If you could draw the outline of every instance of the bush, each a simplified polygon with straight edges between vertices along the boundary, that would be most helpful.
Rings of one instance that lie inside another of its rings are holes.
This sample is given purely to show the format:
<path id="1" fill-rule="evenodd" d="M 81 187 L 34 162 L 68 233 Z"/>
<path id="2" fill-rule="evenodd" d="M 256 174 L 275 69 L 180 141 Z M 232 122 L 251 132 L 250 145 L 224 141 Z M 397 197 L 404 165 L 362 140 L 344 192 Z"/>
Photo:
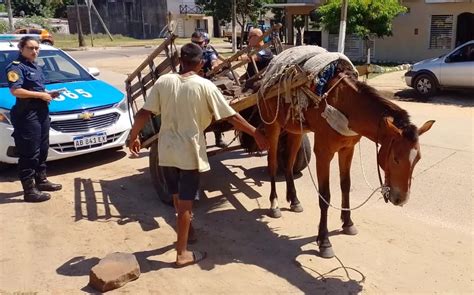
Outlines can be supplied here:
<path id="1" fill-rule="evenodd" d="M 9 30 L 9 23 L 5 21 L 0 19 L 0 33 L 7 33 Z"/>
<path id="2" fill-rule="evenodd" d="M 47 18 L 42 17 L 38 16 L 34 16 L 30 17 L 27 17 L 19 20 L 15 22 L 14 27 L 15 25 L 15 29 L 29 27 L 38 27 L 43 28 L 51 32 L 54 32 L 58 30 L 51 25 L 50 25 Z"/>
<path id="3" fill-rule="evenodd" d="M 5 4 L 0 4 L 0 12 L 6 12 L 6 9 Z"/>

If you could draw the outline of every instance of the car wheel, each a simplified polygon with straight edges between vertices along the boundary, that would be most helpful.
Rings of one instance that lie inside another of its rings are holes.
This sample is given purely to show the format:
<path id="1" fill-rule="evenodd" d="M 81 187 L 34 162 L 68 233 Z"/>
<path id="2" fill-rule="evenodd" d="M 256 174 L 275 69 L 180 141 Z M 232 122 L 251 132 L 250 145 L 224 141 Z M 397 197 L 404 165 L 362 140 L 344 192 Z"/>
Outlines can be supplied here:
<path id="1" fill-rule="evenodd" d="M 45 40 L 41 42 L 42 44 L 52 46 L 53 45 L 50 41 L 46 40 Z"/>
<path id="2" fill-rule="evenodd" d="M 432 96 L 436 93 L 437 89 L 437 86 L 435 80 L 432 76 L 426 74 L 422 74 L 415 78 L 414 85 L 413 85 L 417 93 L 423 97 L 428 97 Z"/>

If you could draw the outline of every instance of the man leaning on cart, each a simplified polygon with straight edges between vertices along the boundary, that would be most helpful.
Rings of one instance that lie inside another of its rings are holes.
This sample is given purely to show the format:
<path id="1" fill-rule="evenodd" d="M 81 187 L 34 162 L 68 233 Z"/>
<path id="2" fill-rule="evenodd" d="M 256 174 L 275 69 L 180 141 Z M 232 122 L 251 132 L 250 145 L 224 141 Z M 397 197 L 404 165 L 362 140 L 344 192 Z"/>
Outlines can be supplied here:
<path id="1" fill-rule="evenodd" d="M 137 113 L 131 132 L 129 147 L 132 154 L 137 155 L 141 147 L 139 133 L 149 119 L 151 114 L 161 114 L 161 124 L 158 143 L 159 159 L 159 165 L 163 167 L 163 174 L 170 194 L 172 194 L 177 216 L 177 251 L 176 266 L 181 267 L 193 264 L 200 261 L 206 257 L 206 252 L 194 251 L 187 251 L 188 236 L 191 225 L 192 205 L 199 186 L 200 173 L 210 169 L 206 151 L 206 145 L 204 131 L 210 124 L 213 118 L 216 120 L 225 119 L 237 129 L 254 137 L 260 149 L 268 148 L 268 142 L 264 135 L 257 130 L 231 108 L 217 87 L 210 81 L 197 75 L 203 66 L 201 47 L 190 42 L 181 48 L 181 70 L 179 74 L 174 73 L 161 76 L 153 87 L 142 109 Z"/>

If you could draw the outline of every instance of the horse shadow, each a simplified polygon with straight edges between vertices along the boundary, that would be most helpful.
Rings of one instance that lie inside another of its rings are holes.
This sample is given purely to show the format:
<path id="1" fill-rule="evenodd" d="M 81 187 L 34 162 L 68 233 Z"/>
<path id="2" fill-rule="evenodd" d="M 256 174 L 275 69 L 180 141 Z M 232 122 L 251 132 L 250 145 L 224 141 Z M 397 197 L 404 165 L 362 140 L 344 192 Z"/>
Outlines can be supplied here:
<path id="1" fill-rule="evenodd" d="M 266 178 L 266 168 L 259 167 L 246 171 L 244 167 L 233 164 L 226 164 L 224 160 L 232 159 L 233 153 L 224 153 L 211 160 L 212 171 L 203 175 L 201 198 L 194 211 L 196 217 L 192 224 L 196 227 L 199 241 L 197 245 L 189 248 L 197 247 L 208 252 L 209 256 L 198 264 L 202 270 L 213 270 L 216 266 L 234 263 L 257 266 L 283 279 L 304 293 L 327 292 L 332 293 L 345 292 L 354 293 L 362 291 L 360 283 L 352 279 L 344 280 L 336 276 L 318 273 L 317 256 L 309 267 L 298 262 L 299 255 L 318 255 L 317 250 L 303 251 L 301 249 L 315 243 L 316 236 L 292 237 L 278 234 L 262 218 L 266 213 L 266 209 L 258 208 L 247 210 L 236 195 L 243 195 L 249 199 L 259 201 L 262 197 L 257 190 Z M 141 169 L 139 174 L 109 181 L 75 178 L 75 220 L 86 219 L 94 223 L 106 219 L 117 220 L 118 225 L 130 222 L 138 222 L 144 231 L 159 230 L 161 226 L 155 221 L 155 217 L 160 217 L 173 228 L 177 220 L 173 209 L 160 203 L 153 190 L 150 180 L 148 169 Z M 174 244 L 157 249 L 134 252 L 142 273 L 165 271 L 175 266 L 171 263 L 160 261 L 158 256 L 174 249 Z M 86 258 L 81 255 L 68 260 L 56 270 L 58 274 L 68 276 L 87 276 L 92 268 L 100 259 L 96 257 Z M 231 170 L 242 169 L 245 177 L 239 177 Z M 81 289 L 86 292 L 94 292 L 88 285 Z M 229 209 L 228 203 L 234 208 Z"/>

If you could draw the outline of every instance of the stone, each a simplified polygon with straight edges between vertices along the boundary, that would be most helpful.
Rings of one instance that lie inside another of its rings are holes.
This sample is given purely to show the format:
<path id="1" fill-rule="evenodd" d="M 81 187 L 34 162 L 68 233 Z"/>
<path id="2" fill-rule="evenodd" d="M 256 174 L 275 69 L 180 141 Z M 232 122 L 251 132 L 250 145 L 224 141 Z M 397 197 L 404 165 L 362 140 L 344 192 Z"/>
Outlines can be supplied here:
<path id="1" fill-rule="evenodd" d="M 90 286 L 99 291 L 104 292 L 118 288 L 129 282 L 137 279 L 140 275 L 140 268 L 138 262 L 133 254 L 116 252 L 107 255 L 106 257 L 99 261 L 99 263 L 92 268 L 90 272 L 89 281 Z"/>

